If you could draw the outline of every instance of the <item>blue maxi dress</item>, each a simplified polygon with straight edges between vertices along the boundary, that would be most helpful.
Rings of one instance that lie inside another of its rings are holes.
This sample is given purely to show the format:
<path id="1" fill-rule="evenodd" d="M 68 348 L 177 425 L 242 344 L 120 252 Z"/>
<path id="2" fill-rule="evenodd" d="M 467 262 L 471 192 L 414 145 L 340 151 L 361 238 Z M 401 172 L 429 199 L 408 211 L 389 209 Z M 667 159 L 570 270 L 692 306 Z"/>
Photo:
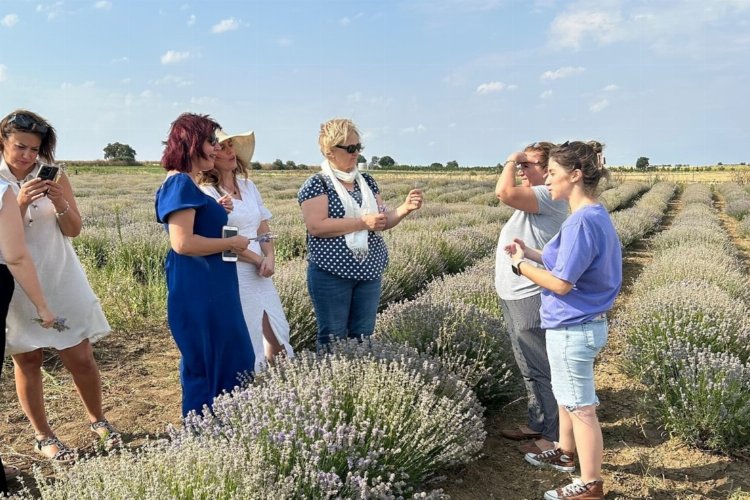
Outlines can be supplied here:
<path id="1" fill-rule="evenodd" d="M 185 417 L 192 409 L 200 413 L 204 404 L 212 408 L 213 399 L 224 391 L 230 391 L 239 384 L 238 374 L 252 372 L 254 367 L 254 354 L 249 334 L 245 323 L 240 300 L 236 264 L 222 261 L 220 253 L 203 256 L 182 256 L 170 249 L 166 258 L 167 301 L 168 325 L 181 354 L 180 377 L 182 388 L 182 412 Z M 228 218 L 225 210 L 212 198 L 201 191 L 187 174 L 181 173 L 169 176 L 156 193 L 155 207 L 158 221 L 167 225 L 170 213 L 189 208 L 195 209 L 194 234 L 210 238 L 219 238 Z"/>

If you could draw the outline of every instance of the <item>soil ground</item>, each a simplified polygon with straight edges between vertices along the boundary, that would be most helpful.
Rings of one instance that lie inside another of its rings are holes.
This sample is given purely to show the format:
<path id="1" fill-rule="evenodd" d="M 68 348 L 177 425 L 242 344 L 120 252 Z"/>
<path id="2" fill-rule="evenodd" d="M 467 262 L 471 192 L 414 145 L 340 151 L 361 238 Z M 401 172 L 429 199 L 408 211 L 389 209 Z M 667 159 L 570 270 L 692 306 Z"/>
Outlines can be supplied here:
<path id="1" fill-rule="evenodd" d="M 636 382 L 624 375 L 620 369 L 624 341 L 614 328 L 596 370 L 598 392 L 601 402 L 599 413 L 605 440 L 604 474 L 607 499 L 649 499 L 750 498 L 750 461 L 713 454 L 694 449 L 666 436 L 650 418 L 642 405 L 642 391 Z M 179 355 L 166 329 L 143 333 L 115 332 L 95 346 L 103 380 L 105 409 L 109 419 L 123 431 L 126 442 L 133 446 L 143 443 L 147 436 L 161 435 L 169 423 L 180 421 Z M 545 490 L 569 482 L 566 474 L 536 469 L 525 463 L 516 443 L 500 437 L 500 429 L 524 422 L 525 400 L 518 400 L 487 417 L 488 436 L 482 458 L 466 467 L 449 471 L 443 479 L 431 486 L 442 489 L 454 499 L 540 499 Z M 62 440 L 85 451 L 93 451 L 94 435 L 88 429 L 86 418 L 68 373 L 51 354 L 45 359 L 44 372 L 47 410 L 54 429 Z M 30 472 L 34 465 L 45 466 L 46 462 L 32 452 L 33 432 L 15 399 L 11 362 L 6 358 L 0 383 L 0 453 L 6 463 L 20 467 L 27 482 L 31 481 Z M 629 249 L 624 258 L 625 285 L 612 315 L 628 300 L 631 283 L 651 257 L 646 240 Z M 750 239 L 737 237 L 736 221 L 724 216 L 722 221 L 744 254 L 746 262 L 750 262 Z M 674 202 L 666 221 L 679 209 L 679 202 Z M 11 481 L 10 488 L 18 488 L 18 481 Z"/>

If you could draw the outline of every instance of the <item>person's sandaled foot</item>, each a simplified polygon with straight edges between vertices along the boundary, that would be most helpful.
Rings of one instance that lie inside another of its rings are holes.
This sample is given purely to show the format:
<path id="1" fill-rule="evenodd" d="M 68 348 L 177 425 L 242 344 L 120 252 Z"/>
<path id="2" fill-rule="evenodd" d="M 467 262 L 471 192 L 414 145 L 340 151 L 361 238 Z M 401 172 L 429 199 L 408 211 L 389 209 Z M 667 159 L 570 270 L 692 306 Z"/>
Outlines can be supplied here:
<path id="1" fill-rule="evenodd" d="M 4 465 L 4 473 L 6 480 L 10 480 L 15 478 L 19 476 L 20 475 L 20 471 L 17 467 L 10 465 Z"/>
<path id="2" fill-rule="evenodd" d="M 90 425 L 90 430 L 98 435 L 104 449 L 108 451 L 114 448 L 122 445 L 122 438 L 121 433 L 114 428 L 106 419 L 104 419 L 99 421 L 95 422 Z"/>
<path id="3" fill-rule="evenodd" d="M 56 436 L 53 435 L 42 439 L 35 438 L 35 444 L 34 448 L 37 453 L 46 458 L 59 463 L 72 463 L 75 459 L 75 452 L 60 441 Z"/>

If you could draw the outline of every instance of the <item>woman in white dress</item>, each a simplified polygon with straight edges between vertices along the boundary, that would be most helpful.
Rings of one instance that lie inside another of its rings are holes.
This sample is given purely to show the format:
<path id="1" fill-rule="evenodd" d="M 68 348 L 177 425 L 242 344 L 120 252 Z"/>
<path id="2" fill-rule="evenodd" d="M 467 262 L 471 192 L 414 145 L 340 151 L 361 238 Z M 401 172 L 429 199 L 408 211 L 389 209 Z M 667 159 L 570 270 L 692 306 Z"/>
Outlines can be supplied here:
<path id="1" fill-rule="evenodd" d="M 289 325 L 285 316 L 280 299 L 271 279 L 275 266 L 274 246 L 272 239 L 264 239 L 262 235 L 271 233 L 268 220 L 273 216 L 264 205 L 258 189 L 248 177 L 248 169 L 254 150 L 255 141 L 253 131 L 243 134 L 229 135 L 219 129 L 215 132 L 222 148 L 216 155 L 214 169 L 201 175 L 199 179 L 202 190 L 223 205 L 228 213 L 228 225 L 238 227 L 240 235 L 250 238 L 252 243 L 244 252 L 238 255 L 237 269 L 243 313 L 250 335 L 255 355 L 255 368 L 258 372 L 281 351 L 292 357 L 294 353 L 289 341 Z"/>
<path id="2" fill-rule="evenodd" d="M 60 331 L 47 329 L 28 320 L 36 315 L 36 308 L 23 289 L 15 288 L 7 320 L 6 353 L 13 356 L 16 388 L 20 403 L 35 432 L 35 450 L 46 458 L 64 462 L 74 459 L 74 452 L 56 437 L 49 424 L 45 411 L 41 368 L 44 348 L 54 348 L 64 365 L 70 372 L 89 419 L 90 427 L 107 448 L 120 443 L 120 435 L 105 418 L 102 407 L 101 381 L 91 344 L 109 333 L 110 329 L 97 298 L 91 288 L 70 241 L 80 233 L 82 225 L 70 182 L 64 172 L 51 180 L 39 179 L 42 161 L 53 163 L 56 143 L 55 130 L 44 118 L 28 110 L 17 110 L 0 120 L 0 177 L 8 182 L 15 195 L 23 221 L 26 241 L 41 281 L 42 287 L 51 309 L 67 320 Z"/>

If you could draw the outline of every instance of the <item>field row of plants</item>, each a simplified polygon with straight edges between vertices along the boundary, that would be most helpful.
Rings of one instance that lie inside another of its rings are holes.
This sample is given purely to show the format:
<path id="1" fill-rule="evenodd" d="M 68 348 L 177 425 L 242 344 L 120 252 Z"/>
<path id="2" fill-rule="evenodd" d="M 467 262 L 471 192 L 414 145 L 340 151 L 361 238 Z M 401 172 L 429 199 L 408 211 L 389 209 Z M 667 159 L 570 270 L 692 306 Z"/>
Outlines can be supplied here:
<path id="1" fill-rule="evenodd" d="M 747 215 L 750 214 L 750 186 L 744 189 L 738 183 L 722 183 L 716 187 L 725 199 L 725 212 L 732 217 L 740 221 L 739 228 L 740 233 L 744 236 L 750 236 L 750 217 Z"/>
<path id="2" fill-rule="evenodd" d="M 626 247 L 641 239 L 658 227 L 667 211 L 669 202 L 675 195 L 677 191 L 677 185 L 670 182 L 659 182 L 650 189 L 638 200 L 634 206 L 612 213 L 611 218 L 623 247 Z"/>
<path id="3" fill-rule="evenodd" d="M 628 345 L 626 367 L 629 372 L 644 384 L 647 404 L 667 431 L 696 446 L 730 453 L 746 450 L 750 445 L 750 284 L 745 267 L 714 209 L 711 188 L 701 183 L 686 186 L 682 198 L 683 207 L 669 229 L 655 236 L 651 243 L 654 254 L 653 260 L 643 271 L 633 286 L 631 298 L 618 317 L 616 327 L 627 335 Z"/>

